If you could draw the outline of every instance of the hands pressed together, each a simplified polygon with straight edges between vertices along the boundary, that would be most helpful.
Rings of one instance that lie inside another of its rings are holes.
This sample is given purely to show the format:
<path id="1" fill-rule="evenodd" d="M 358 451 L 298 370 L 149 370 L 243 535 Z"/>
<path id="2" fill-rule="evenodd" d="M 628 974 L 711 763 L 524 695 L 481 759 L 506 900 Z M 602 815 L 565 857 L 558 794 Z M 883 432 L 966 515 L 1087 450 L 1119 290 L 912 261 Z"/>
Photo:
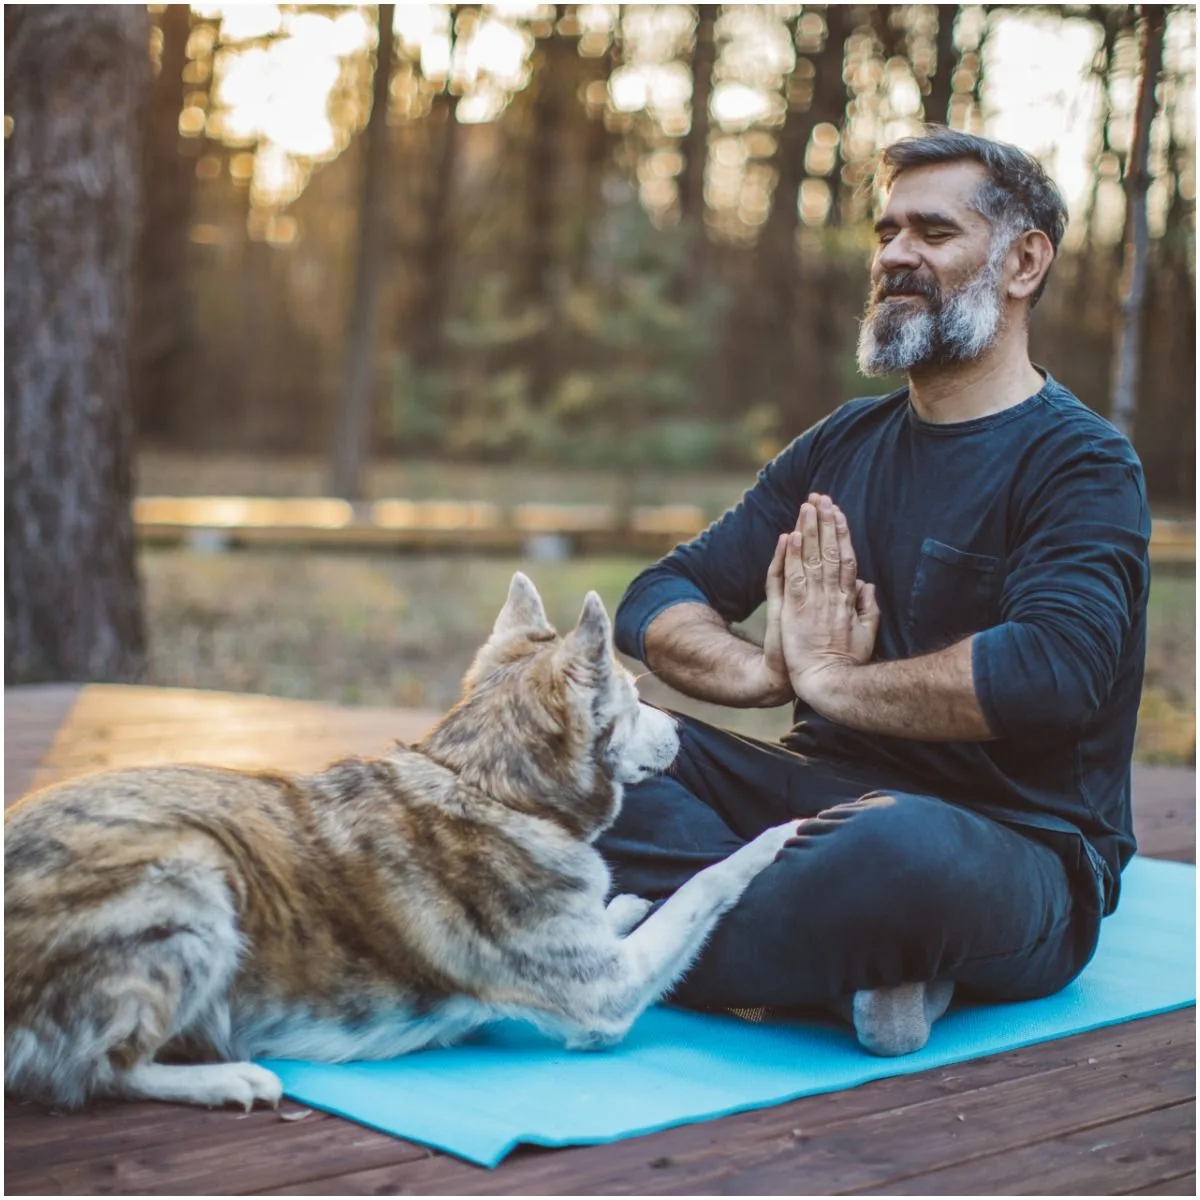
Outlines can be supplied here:
<path id="1" fill-rule="evenodd" d="M 780 535 L 766 579 L 767 627 L 763 650 L 763 668 L 772 689 L 782 696 L 790 693 L 812 704 L 830 675 L 869 662 L 874 646 L 880 615 L 873 586 L 857 578 L 857 565 L 846 517 L 828 496 L 814 493 L 802 504 L 794 531 Z"/>

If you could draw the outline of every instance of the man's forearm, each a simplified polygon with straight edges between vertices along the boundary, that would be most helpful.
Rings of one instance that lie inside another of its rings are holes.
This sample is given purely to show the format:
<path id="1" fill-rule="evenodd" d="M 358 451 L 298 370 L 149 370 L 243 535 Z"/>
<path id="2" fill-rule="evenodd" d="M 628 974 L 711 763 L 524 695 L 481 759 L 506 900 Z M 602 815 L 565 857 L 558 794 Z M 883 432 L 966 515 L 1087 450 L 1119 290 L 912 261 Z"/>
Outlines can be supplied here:
<path id="1" fill-rule="evenodd" d="M 765 666 L 762 648 L 736 633 L 709 606 L 693 603 L 681 603 L 664 610 L 649 625 L 644 636 L 645 664 L 660 678 L 678 691 L 693 698 L 733 707 L 772 707 L 788 703 L 794 698 L 790 685 L 785 678 L 772 678 Z"/>
<path id="2" fill-rule="evenodd" d="M 942 651 L 912 659 L 871 663 L 860 666 L 832 666 L 792 679 L 798 695 L 821 716 L 859 731 L 926 741 L 992 741 L 996 736 L 989 728 L 974 689 L 970 638 Z"/>

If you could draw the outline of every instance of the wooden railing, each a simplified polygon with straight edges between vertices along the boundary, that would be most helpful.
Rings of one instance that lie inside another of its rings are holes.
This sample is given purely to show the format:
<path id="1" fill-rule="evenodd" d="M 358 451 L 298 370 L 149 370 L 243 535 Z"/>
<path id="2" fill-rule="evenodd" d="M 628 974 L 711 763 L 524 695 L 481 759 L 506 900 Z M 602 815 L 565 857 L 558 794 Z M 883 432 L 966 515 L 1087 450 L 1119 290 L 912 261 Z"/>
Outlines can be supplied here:
<path id="1" fill-rule="evenodd" d="M 344 548 L 410 550 L 475 550 L 493 553 L 539 552 L 549 556 L 596 553 L 657 554 L 693 537 L 715 516 L 694 505 L 635 506 L 622 513 L 615 504 L 521 504 L 506 508 L 492 503 L 431 500 L 383 499 L 357 504 L 334 498 L 192 497 L 146 496 L 133 502 L 138 539 L 147 544 L 185 544 L 214 550 L 232 546 L 334 546 Z M 1195 522 L 1154 521 L 1151 546 L 1154 562 L 1195 562 Z"/>

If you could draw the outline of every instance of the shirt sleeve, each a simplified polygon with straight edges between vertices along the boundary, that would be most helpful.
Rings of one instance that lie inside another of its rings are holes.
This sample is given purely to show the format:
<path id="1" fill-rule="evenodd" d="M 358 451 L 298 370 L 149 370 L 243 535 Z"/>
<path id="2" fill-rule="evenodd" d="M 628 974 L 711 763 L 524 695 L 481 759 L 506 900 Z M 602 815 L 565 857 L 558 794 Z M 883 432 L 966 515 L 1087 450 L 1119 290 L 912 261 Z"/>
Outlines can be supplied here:
<path id="1" fill-rule="evenodd" d="M 756 482 L 735 506 L 690 542 L 675 547 L 670 553 L 634 578 L 617 609 L 613 626 L 617 648 L 641 661 L 645 660 L 644 636 L 649 625 L 663 610 L 685 601 L 706 604 L 728 622 L 742 622 L 765 600 L 765 580 L 779 534 L 794 527 L 801 502 L 808 495 L 812 446 L 820 428 L 819 424 L 794 441 L 760 471 Z"/>
<path id="2" fill-rule="evenodd" d="M 1015 551 L 1008 558 L 1001 602 L 1001 624 L 976 635 L 971 648 L 976 696 L 992 731 L 1004 739 L 1038 739 L 1085 728 L 1109 697 L 1132 625 L 1149 587 L 1148 549 L 1150 522 L 1141 470 L 1129 453 L 1119 456 L 1094 444 L 1077 451 L 1069 461 L 1045 472 L 1043 482 L 1026 504 Z"/>

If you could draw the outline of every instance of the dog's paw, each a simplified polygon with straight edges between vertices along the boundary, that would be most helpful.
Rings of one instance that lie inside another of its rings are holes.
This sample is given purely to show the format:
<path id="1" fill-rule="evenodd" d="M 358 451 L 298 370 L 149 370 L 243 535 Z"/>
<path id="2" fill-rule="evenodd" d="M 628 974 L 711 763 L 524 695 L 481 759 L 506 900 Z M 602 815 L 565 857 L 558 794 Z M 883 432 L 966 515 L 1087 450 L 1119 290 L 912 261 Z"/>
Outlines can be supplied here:
<path id="1" fill-rule="evenodd" d="M 281 1080 L 273 1072 L 249 1062 L 182 1064 L 166 1064 L 143 1062 L 116 1074 L 111 1083 L 111 1094 L 131 1099 L 149 1099 L 214 1108 L 235 1104 L 248 1112 L 258 1103 L 277 1108 L 283 1093 Z"/>
<path id="2" fill-rule="evenodd" d="M 747 866 L 756 874 L 774 862 L 786 844 L 795 838 L 803 824 L 802 820 L 794 820 L 765 830 L 739 851 L 734 857 L 745 856 Z"/>
<path id="3" fill-rule="evenodd" d="M 614 897 L 606 907 L 606 914 L 611 927 L 619 936 L 628 933 L 640 923 L 652 907 L 652 902 L 632 894 L 621 894 Z"/>
<path id="4" fill-rule="evenodd" d="M 790 821 L 781 825 L 767 829 L 720 864 L 724 872 L 735 876 L 739 894 L 755 876 L 775 862 L 785 845 L 794 838 L 803 822 L 799 821 Z"/>
<path id="5" fill-rule="evenodd" d="M 208 1093 L 200 1102 L 212 1107 L 235 1105 L 249 1112 L 258 1104 L 277 1108 L 282 1097 L 282 1084 L 278 1076 L 266 1069 L 249 1062 L 238 1062 L 214 1066 L 212 1073 L 201 1086 Z"/>

